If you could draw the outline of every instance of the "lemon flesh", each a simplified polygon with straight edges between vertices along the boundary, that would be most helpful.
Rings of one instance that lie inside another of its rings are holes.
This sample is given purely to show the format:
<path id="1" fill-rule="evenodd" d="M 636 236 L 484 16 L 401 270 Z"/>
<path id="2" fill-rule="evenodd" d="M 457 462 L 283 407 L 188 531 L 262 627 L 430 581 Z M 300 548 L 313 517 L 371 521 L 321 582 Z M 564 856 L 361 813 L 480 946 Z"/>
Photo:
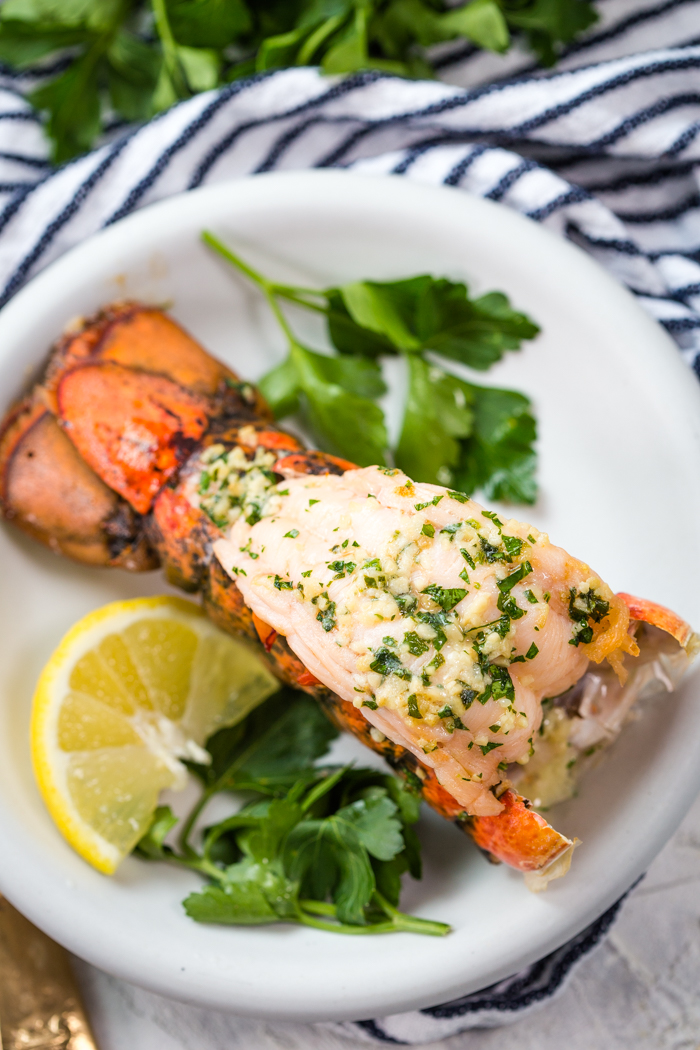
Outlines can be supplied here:
<path id="1" fill-rule="evenodd" d="M 112 603 L 86 616 L 68 632 L 44 668 L 34 696 L 31 727 L 32 758 L 39 789 L 59 830 L 79 854 L 100 871 L 111 874 L 147 830 L 163 788 L 183 788 L 188 774 L 182 760 L 206 762 L 210 759 L 202 744 L 218 728 L 234 725 L 280 686 L 251 650 L 215 627 L 193 603 L 174 597 L 155 597 Z"/>

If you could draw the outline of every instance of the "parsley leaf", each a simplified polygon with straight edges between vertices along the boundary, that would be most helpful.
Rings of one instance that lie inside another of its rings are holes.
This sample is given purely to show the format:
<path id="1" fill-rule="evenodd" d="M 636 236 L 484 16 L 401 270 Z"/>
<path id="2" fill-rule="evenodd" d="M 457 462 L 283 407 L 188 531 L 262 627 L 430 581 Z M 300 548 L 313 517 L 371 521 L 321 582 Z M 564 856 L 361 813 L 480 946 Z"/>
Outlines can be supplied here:
<path id="1" fill-rule="evenodd" d="M 394 675 L 405 680 L 410 680 L 412 676 L 410 671 L 404 667 L 399 656 L 385 647 L 381 647 L 375 654 L 375 659 L 370 665 L 370 669 L 375 672 L 385 676 Z"/>
<path id="2" fill-rule="evenodd" d="M 386 388 L 376 363 L 361 357 L 328 357 L 296 344 L 291 349 L 289 358 L 265 377 L 260 384 L 260 389 L 277 418 L 300 409 L 303 420 L 326 450 L 364 466 L 384 462 L 388 439 L 382 411 L 372 400 L 384 393 Z"/>
<path id="3" fill-rule="evenodd" d="M 473 438 L 462 445 L 462 455 L 455 472 L 455 486 L 470 494 L 477 489 L 482 489 L 488 498 L 512 502 L 533 503 L 536 498 L 536 483 L 535 479 L 536 455 L 533 447 L 536 436 L 536 426 L 529 399 L 521 393 L 497 388 L 472 387 L 474 419 Z"/>
<path id="4" fill-rule="evenodd" d="M 206 744 L 213 760 L 210 766 L 193 766 L 205 785 L 203 797 L 186 819 L 178 848 L 164 845 L 165 838 L 178 821 L 166 805 L 157 809 L 149 829 L 134 852 L 144 860 L 169 862 L 195 870 L 210 881 L 199 891 L 191 893 L 183 902 L 186 913 L 196 921 L 232 925 L 262 925 L 278 922 L 294 922 L 331 931 L 368 934 L 407 930 L 441 936 L 450 931 L 446 925 L 409 916 L 397 910 L 403 872 L 421 877 L 420 844 L 411 826 L 418 819 L 418 799 L 410 787 L 385 772 L 347 767 L 314 767 L 313 760 L 324 752 L 336 731 L 326 722 L 325 734 L 318 731 L 325 718 L 310 699 L 287 688 L 266 701 L 235 727 L 220 731 Z M 246 791 L 250 799 L 236 813 L 205 829 L 200 853 L 189 842 L 189 830 L 211 795 L 232 789 Z"/>
<path id="5" fill-rule="evenodd" d="M 511 308 L 504 294 L 495 292 L 471 301 L 465 285 L 424 275 L 397 282 L 360 281 L 325 291 L 294 289 L 272 283 L 253 270 L 211 234 L 204 233 L 204 241 L 261 287 L 271 304 L 291 346 L 288 358 L 264 377 L 260 385 L 277 418 L 296 411 L 324 449 L 360 464 L 383 463 L 388 439 L 383 414 L 376 400 L 386 390 L 376 358 L 384 354 L 404 355 L 409 375 L 407 402 L 395 456 L 396 465 L 416 480 L 442 484 L 469 494 L 480 488 L 491 498 L 527 503 L 535 500 L 535 423 L 528 398 L 518 392 L 477 386 L 452 375 L 424 356 L 429 351 L 483 369 L 539 332 L 535 323 Z M 277 297 L 326 314 L 331 339 L 341 353 L 333 358 L 299 345 L 277 303 Z"/>
<path id="6" fill-rule="evenodd" d="M 553 64 L 562 46 L 597 19 L 590 0 L 473 0 L 455 7 L 446 0 L 301 0 L 289 4 L 272 0 L 152 0 L 6 0 L 0 11 L 0 60 L 20 70 L 51 56 L 62 58 L 58 72 L 30 96 L 34 105 L 44 113 L 55 160 L 64 161 L 93 145 L 110 110 L 126 120 L 144 120 L 178 101 L 243 76 L 277 68 L 314 65 L 333 75 L 377 68 L 401 76 L 431 78 L 434 73 L 426 47 L 461 38 L 499 54 L 509 49 L 514 39 L 521 36 L 542 63 Z M 349 294 L 355 310 L 364 295 L 396 338 L 411 311 L 419 318 L 419 337 L 427 348 L 430 339 L 464 354 L 466 345 L 473 366 L 508 347 L 493 333 L 492 320 L 500 310 L 507 338 L 517 338 L 521 330 L 517 318 L 504 313 L 505 305 L 486 296 L 471 301 L 464 286 L 446 280 L 433 287 L 420 277 L 408 282 L 364 282 L 366 289 Z M 355 327 L 343 296 L 332 297 L 334 345 L 343 343 L 366 356 L 385 352 L 383 328 Z M 381 303 L 389 286 L 391 303 Z"/>
<path id="7" fill-rule="evenodd" d="M 338 732 L 327 720 L 316 703 L 304 694 L 285 687 L 254 710 L 238 725 L 220 730 L 209 739 L 206 746 L 212 758 L 211 764 L 191 767 L 207 787 L 223 781 L 228 791 L 254 782 L 259 786 L 287 784 L 296 780 L 300 772 L 325 754 Z"/>
<path id="8" fill-rule="evenodd" d="M 418 355 L 411 354 L 408 359 L 409 387 L 401 432 L 395 454 L 396 463 L 405 473 L 417 480 L 431 483 L 452 484 L 453 471 L 459 462 L 461 454 L 460 438 L 466 438 L 471 434 L 473 425 L 472 396 L 464 390 L 467 385 L 428 362 Z"/>
<path id="9" fill-rule="evenodd" d="M 540 330 L 528 317 L 512 309 L 504 293 L 493 292 L 474 300 L 470 299 L 466 285 L 425 275 L 400 281 L 379 283 L 370 281 L 354 282 L 333 290 L 341 298 L 347 312 L 358 327 L 369 330 L 387 340 L 392 347 L 406 353 L 430 350 L 443 356 L 452 358 L 479 370 L 485 370 L 501 357 L 505 350 L 519 348 L 522 339 L 532 339 Z"/>
<path id="10" fill-rule="evenodd" d="M 435 584 L 431 584 L 421 592 L 431 596 L 435 602 L 441 606 L 444 612 L 448 612 L 454 608 L 466 595 L 467 591 L 461 588 L 443 588 Z"/>

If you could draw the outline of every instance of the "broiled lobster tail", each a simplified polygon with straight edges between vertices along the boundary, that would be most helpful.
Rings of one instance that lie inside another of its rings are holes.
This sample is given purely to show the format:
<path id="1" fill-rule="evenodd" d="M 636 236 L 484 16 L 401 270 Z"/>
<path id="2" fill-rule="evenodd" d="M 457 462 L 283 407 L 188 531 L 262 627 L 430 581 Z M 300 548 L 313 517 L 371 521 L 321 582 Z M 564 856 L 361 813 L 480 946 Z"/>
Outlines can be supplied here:
<path id="1" fill-rule="evenodd" d="M 502 814 L 489 817 L 470 817 L 438 780 L 435 772 L 407 750 L 378 733 L 358 710 L 316 680 L 280 635 L 252 614 L 235 584 L 211 550 L 223 532 L 190 497 L 193 477 L 201 470 L 201 455 L 209 445 L 241 450 L 249 460 L 261 449 L 274 455 L 271 468 L 279 479 L 314 474 L 341 474 L 354 465 L 322 453 L 305 451 L 294 437 L 276 428 L 259 393 L 203 350 L 195 340 L 159 309 L 132 302 L 114 304 L 65 333 L 51 354 L 42 380 L 7 416 L 0 432 L 0 500 L 5 518 L 56 551 L 83 563 L 141 571 L 162 565 L 169 581 L 185 590 L 200 593 L 208 615 L 224 630 L 252 640 L 279 679 L 314 696 L 332 721 L 381 755 L 416 787 L 431 806 L 469 832 L 479 846 L 494 858 L 538 877 L 541 883 L 566 870 L 574 843 L 553 829 L 504 783 L 501 790 Z M 647 610 L 657 608 L 645 603 L 646 619 L 670 629 Z"/>

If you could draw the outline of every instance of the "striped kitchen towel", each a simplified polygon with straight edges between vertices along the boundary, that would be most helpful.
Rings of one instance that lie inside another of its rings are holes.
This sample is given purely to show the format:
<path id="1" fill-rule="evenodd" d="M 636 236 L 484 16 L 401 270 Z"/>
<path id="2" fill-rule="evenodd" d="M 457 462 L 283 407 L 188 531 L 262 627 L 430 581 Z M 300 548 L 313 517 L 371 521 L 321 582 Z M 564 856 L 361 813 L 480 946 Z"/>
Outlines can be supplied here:
<path id="1" fill-rule="evenodd" d="M 544 1004 L 563 989 L 575 966 L 601 943 L 614 921 L 625 898 L 617 902 L 585 930 L 548 956 L 516 974 L 485 989 L 435 1007 L 366 1021 L 326 1024 L 326 1028 L 364 1042 L 409 1045 L 433 1043 L 470 1029 L 499 1027 L 516 1021 Z"/>
<path id="2" fill-rule="evenodd" d="M 48 263 L 101 228 L 142 207 L 176 193 L 258 172 L 316 167 L 341 167 L 379 177 L 389 173 L 478 194 L 512 207 L 576 242 L 623 282 L 675 339 L 688 364 L 700 375 L 700 4 L 699 0 L 599 0 L 600 23 L 567 49 L 555 71 L 537 70 L 523 51 L 497 57 L 460 44 L 442 50 L 437 61 L 440 80 L 414 83 L 376 72 L 329 80 L 313 69 L 301 68 L 259 75 L 183 102 L 141 127 L 113 127 L 103 146 L 55 171 L 50 167 L 40 125 L 23 96 L 47 71 L 34 70 L 15 75 L 0 69 L 0 306 Z M 617 905 L 574 940 L 524 972 L 483 991 L 444 1006 L 391 1018 L 335 1027 L 364 1039 L 398 1044 L 431 1042 L 465 1029 L 510 1022 L 557 992 L 574 965 L 603 937 L 616 913 Z"/>

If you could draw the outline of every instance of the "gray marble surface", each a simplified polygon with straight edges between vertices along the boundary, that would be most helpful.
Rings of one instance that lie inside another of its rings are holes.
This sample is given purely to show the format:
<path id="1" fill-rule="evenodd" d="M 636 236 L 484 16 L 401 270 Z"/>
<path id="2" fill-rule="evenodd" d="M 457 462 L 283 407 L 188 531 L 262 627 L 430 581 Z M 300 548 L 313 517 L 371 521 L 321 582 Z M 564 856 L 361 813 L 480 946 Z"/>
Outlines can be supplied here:
<path id="1" fill-rule="evenodd" d="M 560 995 L 540 1010 L 505 1028 L 465 1033 L 431 1046 L 443 1050 L 572 1050 L 700 1050 L 700 798 L 673 837 L 651 866 L 647 875 L 628 900 L 608 939 L 579 966 Z M 367 1045 L 338 1035 L 323 1027 L 255 1021 L 178 1004 L 124 983 L 76 960 L 75 966 L 101 1050 L 346 1050 Z"/>

